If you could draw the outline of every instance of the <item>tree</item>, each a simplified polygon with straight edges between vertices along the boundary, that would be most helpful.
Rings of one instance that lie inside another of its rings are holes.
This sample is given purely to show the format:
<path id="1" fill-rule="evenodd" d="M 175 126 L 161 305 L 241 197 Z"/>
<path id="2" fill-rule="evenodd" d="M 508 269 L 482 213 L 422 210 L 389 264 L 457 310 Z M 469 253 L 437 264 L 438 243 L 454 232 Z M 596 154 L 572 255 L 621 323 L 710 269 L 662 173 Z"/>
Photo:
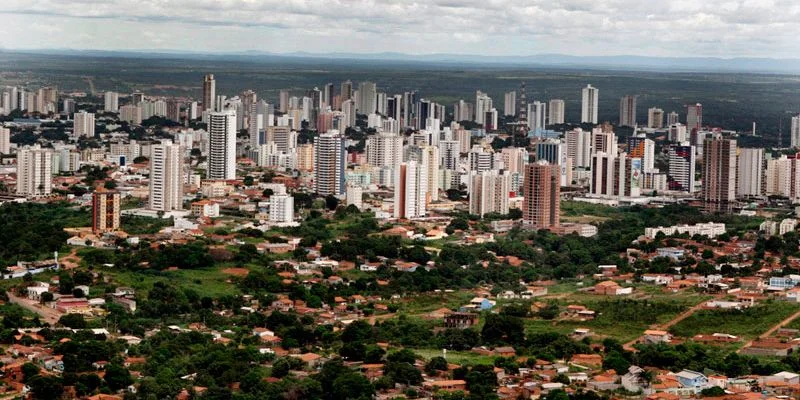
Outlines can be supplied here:
<path id="1" fill-rule="evenodd" d="M 63 393 L 63 385 L 61 379 L 51 376 L 44 376 L 40 375 L 32 378 L 27 384 L 30 388 L 34 398 L 38 400 L 55 400 L 60 399 Z"/>
<path id="2" fill-rule="evenodd" d="M 40 368 L 34 364 L 29 362 L 27 362 L 22 365 L 21 370 L 23 374 L 23 383 L 28 382 L 35 376 L 39 375 L 40 371 Z"/>
<path id="3" fill-rule="evenodd" d="M 243 178 L 243 184 L 246 186 L 251 186 L 253 185 L 255 181 L 253 177 L 249 175 Z"/>
<path id="4" fill-rule="evenodd" d="M 332 399 L 337 400 L 367 400 L 371 399 L 375 393 L 375 389 L 368 379 L 362 375 L 354 372 L 350 372 L 340 376 L 333 381 L 332 390 Z"/>
<path id="5" fill-rule="evenodd" d="M 441 357 L 442 356 L 437 356 L 432 358 L 425 366 L 425 372 L 429 375 L 434 375 L 440 371 L 448 371 L 448 364 L 445 358 Z"/>
<path id="6" fill-rule="evenodd" d="M 523 342 L 525 337 L 524 332 L 524 325 L 522 319 L 510 315 L 490 314 L 486 317 L 486 322 L 481 332 L 481 336 L 485 342 L 493 344 L 517 344 Z"/>
<path id="7" fill-rule="evenodd" d="M 549 392 L 548 393 L 544 398 L 544 400 L 569 400 L 569 396 L 568 395 L 564 390 L 560 389 L 556 389 Z"/>
<path id="8" fill-rule="evenodd" d="M 106 367 L 104 379 L 110 388 L 115 391 L 120 390 L 127 387 L 133 383 L 133 379 L 129 371 L 122 366 L 117 364 L 111 364 Z"/>
<path id="9" fill-rule="evenodd" d="M 725 390 L 717 386 L 714 386 L 709 388 L 703 389 L 700 393 L 702 397 L 715 397 L 724 396 L 725 394 Z"/>
<path id="10" fill-rule="evenodd" d="M 40 299 L 41 303 L 45 303 L 53 301 L 54 297 L 53 293 L 49 292 L 45 292 L 40 295 Z"/>
<path id="11" fill-rule="evenodd" d="M 325 202 L 326 208 L 332 211 L 337 209 L 336 208 L 338 207 L 339 201 L 335 196 L 331 195 L 327 195 L 325 198 Z"/>
<path id="12" fill-rule="evenodd" d="M 80 314 L 71 313 L 67 314 L 61 316 L 58 321 L 59 324 L 70 328 L 77 329 L 85 329 L 87 325 L 84 317 Z"/>

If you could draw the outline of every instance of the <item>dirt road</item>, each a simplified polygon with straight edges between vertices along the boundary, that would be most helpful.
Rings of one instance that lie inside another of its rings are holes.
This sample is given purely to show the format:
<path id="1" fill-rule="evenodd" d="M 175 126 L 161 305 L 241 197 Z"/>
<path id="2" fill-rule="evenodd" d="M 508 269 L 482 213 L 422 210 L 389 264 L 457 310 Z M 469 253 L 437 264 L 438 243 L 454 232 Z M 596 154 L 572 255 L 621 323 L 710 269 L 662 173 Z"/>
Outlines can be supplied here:
<path id="1" fill-rule="evenodd" d="M 46 322 L 51 325 L 55 325 L 63 314 L 60 312 L 54 309 L 40 305 L 37 301 L 31 300 L 17 296 L 11 292 L 7 292 L 10 303 L 17 304 L 26 309 L 39 315 L 42 322 Z"/>
<path id="2" fill-rule="evenodd" d="M 649 329 L 660 330 L 667 330 L 674 325 L 682 321 L 690 316 L 697 311 L 703 308 L 704 304 L 709 300 L 704 300 L 699 303 L 685 311 L 666 323 L 661 325 L 654 325 Z M 638 342 L 638 338 L 624 344 L 623 348 L 628 351 L 636 351 L 632 346 Z M 722 297 L 718 295 L 714 298 Z"/>
<path id="3" fill-rule="evenodd" d="M 770 329 L 758 336 L 759 339 L 768 337 L 772 335 L 776 331 L 781 328 L 785 326 L 800 316 L 800 311 L 798 311 L 770 328 Z M 751 346 L 754 340 L 750 340 L 743 346 L 737 350 L 737 353 L 741 352 L 741 350 Z"/>

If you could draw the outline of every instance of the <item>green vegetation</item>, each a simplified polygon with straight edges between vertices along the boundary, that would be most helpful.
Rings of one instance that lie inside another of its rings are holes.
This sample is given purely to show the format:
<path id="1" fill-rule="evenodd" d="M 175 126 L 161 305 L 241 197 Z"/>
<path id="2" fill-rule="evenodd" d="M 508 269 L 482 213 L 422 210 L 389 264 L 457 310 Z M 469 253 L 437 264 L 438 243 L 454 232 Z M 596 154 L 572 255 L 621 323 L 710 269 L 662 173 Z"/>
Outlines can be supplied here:
<path id="1" fill-rule="evenodd" d="M 763 333 L 794 313 L 800 310 L 800 306 L 788 303 L 767 301 L 766 303 L 742 310 L 701 310 L 668 329 L 673 335 L 689 338 L 697 334 L 727 333 L 748 339 L 753 338 Z"/>
<path id="2" fill-rule="evenodd" d="M 53 252 L 63 248 L 69 236 L 63 229 L 69 227 L 91 225 L 90 214 L 87 210 L 71 206 L 65 203 L 53 204 L 17 203 L 7 203 L 0 207 L 0 263 L 7 265 L 14 264 L 18 261 L 28 261 L 47 258 L 52 258 Z"/>

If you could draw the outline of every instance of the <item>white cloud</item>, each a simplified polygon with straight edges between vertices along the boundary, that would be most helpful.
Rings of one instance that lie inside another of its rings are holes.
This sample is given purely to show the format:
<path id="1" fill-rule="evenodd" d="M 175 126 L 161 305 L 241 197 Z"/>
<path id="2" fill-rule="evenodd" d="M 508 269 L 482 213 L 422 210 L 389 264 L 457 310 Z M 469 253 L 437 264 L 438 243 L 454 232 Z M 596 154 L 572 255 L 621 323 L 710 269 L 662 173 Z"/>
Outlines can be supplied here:
<path id="1" fill-rule="evenodd" d="M 557 52 L 582 55 L 627 54 L 697 56 L 757 56 L 792 57 L 800 48 L 795 37 L 800 28 L 800 6 L 793 0 L 670 0 L 659 2 L 635 0 L 314 0 L 3 0 L 4 36 L 0 43 L 7 48 L 35 48 L 58 47 L 107 49 L 188 49 L 214 51 L 260 50 L 265 51 L 356 52 L 399 51 L 411 53 L 469 53 L 489 55 L 513 55 Z M 30 28 L 33 23 L 60 30 L 59 34 Z"/>

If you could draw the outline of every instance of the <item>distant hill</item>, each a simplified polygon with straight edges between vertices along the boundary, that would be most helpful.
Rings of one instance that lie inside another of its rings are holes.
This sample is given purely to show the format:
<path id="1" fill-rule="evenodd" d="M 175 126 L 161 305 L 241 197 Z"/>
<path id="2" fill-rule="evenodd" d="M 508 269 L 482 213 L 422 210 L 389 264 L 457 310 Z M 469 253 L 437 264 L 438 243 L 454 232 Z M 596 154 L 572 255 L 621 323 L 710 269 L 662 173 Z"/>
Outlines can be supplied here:
<path id="1" fill-rule="evenodd" d="M 606 56 L 576 56 L 560 54 L 546 54 L 522 56 L 499 56 L 444 54 L 440 53 L 419 55 L 393 52 L 373 53 L 309 53 L 305 52 L 273 53 L 253 51 L 209 53 L 174 50 L 148 50 L 124 51 L 55 49 L 47 50 L 16 50 L 7 52 L 59 55 L 80 55 L 100 57 L 175 58 L 204 59 L 216 59 L 223 58 L 240 60 L 265 61 L 277 59 L 293 59 L 298 61 L 315 59 L 344 60 L 360 60 L 378 62 L 390 62 L 470 65 L 477 66 L 483 65 L 517 67 L 551 67 L 587 69 L 657 71 L 669 72 L 723 72 L 800 74 L 800 59 L 747 58 L 687 57 L 661 57 L 626 55 Z"/>

